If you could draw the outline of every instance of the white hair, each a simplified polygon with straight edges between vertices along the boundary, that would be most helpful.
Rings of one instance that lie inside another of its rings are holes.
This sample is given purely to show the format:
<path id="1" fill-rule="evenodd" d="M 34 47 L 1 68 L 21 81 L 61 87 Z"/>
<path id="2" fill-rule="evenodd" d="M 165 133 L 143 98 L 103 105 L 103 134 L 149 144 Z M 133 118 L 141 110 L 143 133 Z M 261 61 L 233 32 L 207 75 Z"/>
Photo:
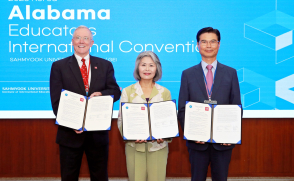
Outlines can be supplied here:
<path id="1" fill-rule="evenodd" d="M 73 34 L 73 37 L 71 38 L 74 38 L 75 32 L 79 29 L 84 29 L 82 28 L 87 29 L 88 29 L 91 35 L 91 41 L 93 39 L 93 35 L 91 30 L 86 26 L 82 25 L 80 25 L 80 26 L 76 28 Z"/>

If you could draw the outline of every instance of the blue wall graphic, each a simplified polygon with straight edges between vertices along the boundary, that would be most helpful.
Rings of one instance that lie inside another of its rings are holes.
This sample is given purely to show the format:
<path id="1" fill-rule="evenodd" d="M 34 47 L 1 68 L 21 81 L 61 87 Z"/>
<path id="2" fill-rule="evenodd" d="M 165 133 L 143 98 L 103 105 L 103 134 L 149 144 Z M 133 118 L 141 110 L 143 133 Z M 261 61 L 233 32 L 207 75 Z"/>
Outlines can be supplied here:
<path id="1" fill-rule="evenodd" d="M 231 0 L 188 0 L 184 1 L 154 0 L 146 1 L 86 0 L 80 1 L 74 0 L 43 0 L 5 0 L 0 8 L 2 13 L 1 20 L 2 49 L 0 78 L 0 118 L 53 118 L 49 92 L 49 79 L 52 62 L 74 54 L 71 39 L 74 29 L 80 25 L 87 25 L 94 34 L 94 44 L 91 50 L 92 55 L 104 58 L 112 62 L 115 70 L 115 76 L 120 87 L 124 88 L 136 82 L 133 77 L 135 59 L 140 52 L 146 50 L 153 50 L 160 58 L 163 69 L 163 77 L 158 83 L 171 91 L 172 99 L 178 99 L 182 71 L 201 62 L 201 57 L 197 49 L 196 34 L 199 29 L 209 26 L 219 29 L 221 33 L 221 40 L 218 61 L 236 69 L 238 74 L 245 117 L 272 117 L 294 117 L 294 45 L 293 41 L 294 19 L 294 0 L 278 0 L 256 1 L 241 0 L 232 2 Z M 119 102 L 114 105 L 114 117 L 117 116 Z"/>

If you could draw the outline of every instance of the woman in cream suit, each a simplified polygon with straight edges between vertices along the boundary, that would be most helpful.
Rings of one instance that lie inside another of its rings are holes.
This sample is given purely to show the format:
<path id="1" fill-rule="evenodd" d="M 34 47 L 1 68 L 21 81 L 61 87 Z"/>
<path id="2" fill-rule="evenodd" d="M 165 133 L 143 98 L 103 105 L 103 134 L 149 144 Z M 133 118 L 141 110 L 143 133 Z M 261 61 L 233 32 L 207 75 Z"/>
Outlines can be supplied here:
<path id="1" fill-rule="evenodd" d="M 146 140 L 128 141 L 125 145 L 125 150 L 127 166 L 129 181 L 165 181 L 166 173 L 166 168 L 168 153 L 168 145 L 167 140 L 159 139 L 154 142 L 146 142 Z M 135 64 L 134 77 L 138 82 L 123 89 L 121 97 L 121 102 L 144 103 L 150 102 L 149 103 L 162 101 L 171 100 L 171 96 L 170 91 L 156 83 L 162 76 L 162 70 L 160 61 L 156 54 L 151 51 L 146 51 L 140 53 L 137 58 Z M 118 117 L 118 127 L 121 133 L 122 127 L 121 110 Z"/>

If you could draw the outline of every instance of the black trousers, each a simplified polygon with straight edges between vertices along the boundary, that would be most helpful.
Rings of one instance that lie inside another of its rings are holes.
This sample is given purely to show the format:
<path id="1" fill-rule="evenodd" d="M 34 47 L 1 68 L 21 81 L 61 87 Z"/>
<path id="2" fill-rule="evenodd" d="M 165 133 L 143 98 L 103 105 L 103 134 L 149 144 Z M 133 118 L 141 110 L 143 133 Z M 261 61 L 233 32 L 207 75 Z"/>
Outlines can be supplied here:
<path id="1" fill-rule="evenodd" d="M 189 155 L 189 160 L 191 164 L 191 172 L 192 176 L 191 181 L 206 181 L 208 166 L 211 165 L 211 173 L 212 181 L 227 181 L 227 180 L 229 165 L 231 159 L 232 149 L 221 151 L 215 149 L 212 145 L 213 144 L 209 144 L 208 148 L 206 150 L 202 151 L 195 150 L 191 149 L 188 149 Z"/>
<path id="2" fill-rule="evenodd" d="M 109 146 L 108 144 L 99 146 L 95 146 L 92 141 L 93 139 L 91 134 L 88 134 L 83 145 L 78 148 L 73 148 L 61 145 L 59 145 L 60 153 L 61 176 L 61 181 L 78 181 L 78 180 L 83 154 L 85 152 L 89 168 L 91 181 L 108 181 L 108 173 L 107 169 L 108 161 L 108 152 Z M 81 133 L 84 134 L 86 133 Z"/>

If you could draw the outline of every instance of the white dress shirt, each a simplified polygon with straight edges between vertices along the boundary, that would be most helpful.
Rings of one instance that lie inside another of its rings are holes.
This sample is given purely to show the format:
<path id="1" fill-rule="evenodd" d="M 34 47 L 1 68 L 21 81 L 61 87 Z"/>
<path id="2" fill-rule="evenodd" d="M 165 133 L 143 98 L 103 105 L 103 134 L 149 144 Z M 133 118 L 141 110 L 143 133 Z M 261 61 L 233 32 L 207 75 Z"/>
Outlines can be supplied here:
<path id="1" fill-rule="evenodd" d="M 206 77 L 208 70 L 206 67 L 208 64 L 204 61 L 202 59 L 201 64 L 202 68 L 205 76 Z M 213 66 L 211 70 L 212 70 L 212 73 L 214 79 L 215 72 L 217 67 L 217 60 L 215 60 L 211 65 Z"/>

